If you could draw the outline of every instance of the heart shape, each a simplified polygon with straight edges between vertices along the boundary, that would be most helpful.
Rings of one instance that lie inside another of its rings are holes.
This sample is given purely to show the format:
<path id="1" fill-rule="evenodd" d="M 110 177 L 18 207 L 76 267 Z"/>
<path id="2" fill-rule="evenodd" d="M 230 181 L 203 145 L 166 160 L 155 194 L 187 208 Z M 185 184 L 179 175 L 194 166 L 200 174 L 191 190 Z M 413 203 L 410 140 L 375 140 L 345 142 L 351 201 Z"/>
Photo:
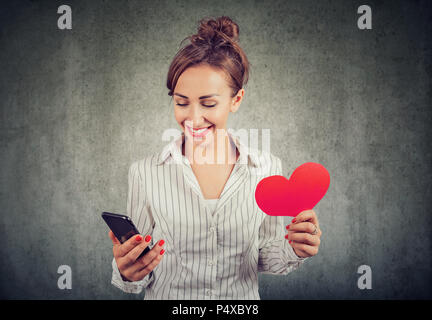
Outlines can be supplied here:
<path id="1" fill-rule="evenodd" d="M 302 211 L 312 209 L 323 197 L 327 192 L 330 182 L 330 176 L 325 167 L 317 163 L 309 162 L 301 165 L 294 170 L 289 180 L 280 175 L 275 175 L 264 178 L 258 184 L 255 191 L 255 199 L 260 209 L 267 214 L 273 216 L 290 216 L 295 217 Z"/>

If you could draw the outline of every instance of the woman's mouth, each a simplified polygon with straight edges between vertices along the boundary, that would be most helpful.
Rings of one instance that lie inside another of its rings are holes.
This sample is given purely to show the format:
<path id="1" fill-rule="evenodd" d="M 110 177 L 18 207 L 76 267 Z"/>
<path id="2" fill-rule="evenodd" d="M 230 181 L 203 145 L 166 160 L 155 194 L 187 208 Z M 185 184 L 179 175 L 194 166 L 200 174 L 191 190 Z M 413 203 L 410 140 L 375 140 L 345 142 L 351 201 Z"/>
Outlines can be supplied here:
<path id="1" fill-rule="evenodd" d="M 190 134 L 194 137 L 204 137 L 208 132 L 209 134 L 210 130 L 214 125 L 211 125 L 211 126 L 204 128 L 202 128 L 198 130 L 192 128 L 188 126 L 186 126 L 188 129 Z"/>

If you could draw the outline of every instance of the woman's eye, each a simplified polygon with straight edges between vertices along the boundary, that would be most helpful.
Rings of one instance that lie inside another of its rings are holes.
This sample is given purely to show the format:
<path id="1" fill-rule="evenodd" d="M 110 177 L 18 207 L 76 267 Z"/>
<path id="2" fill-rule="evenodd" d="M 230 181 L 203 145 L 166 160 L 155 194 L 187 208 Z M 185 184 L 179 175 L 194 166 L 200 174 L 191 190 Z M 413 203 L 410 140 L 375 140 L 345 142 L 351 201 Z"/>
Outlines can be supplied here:
<path id="1" fill-rule="evenodd" d="M 209 105 L 203 104 L 203 106 L 211 108 L 209 107 L 212 107 L 216 106 L 216 104 L 210 105 Z M 181 104 L 177 103 L 176 105 L 181 106 L 185 106 L 188 104 Z"/>

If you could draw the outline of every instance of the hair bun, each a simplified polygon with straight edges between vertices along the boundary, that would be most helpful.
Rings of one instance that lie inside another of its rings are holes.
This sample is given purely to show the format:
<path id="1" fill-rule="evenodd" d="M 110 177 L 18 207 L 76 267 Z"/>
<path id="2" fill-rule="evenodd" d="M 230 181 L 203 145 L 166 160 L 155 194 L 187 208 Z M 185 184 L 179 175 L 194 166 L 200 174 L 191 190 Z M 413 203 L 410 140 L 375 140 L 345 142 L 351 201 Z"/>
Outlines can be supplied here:
<path id="1" fill-rule="evenodd" d="M 170 65 L 167 77 L 167 87 L 169 90 L 168 95 L 173 96 L 178 80 L 183 72 L 189 67 L 198 65 L 209 65 L 223 71 L 227 76 L 227 84 L 231 90 L 231 97 L 235 97 L 238 93 L 248 81 L 250 70 L 250 64 L 246 55 L 239 43 L 239 26 L 230 18 L 226 16 L 222 16 L 215 19 L 207 17 L 205 17 L 199 21 L 198 28 L 198 32 L 183 39 L 180 44 L 181 49 L 177 53 Z M 191 41 L 186 46 L 182 47 L 182 45 L 185 40 Z"/>
<path id="2" fill-rule="evenodd" d="M 205 42 L 214 45 L 221 45 L 228 42 L 238 42 L 239 38 L 239 29 L 238 25 L 227 16 L 222 16 L 215 19 L 209 18 L 205 18 L 199 21 L 198 33 L 192 37 L 192 41 L 196 43 L 200 43 Z"/>

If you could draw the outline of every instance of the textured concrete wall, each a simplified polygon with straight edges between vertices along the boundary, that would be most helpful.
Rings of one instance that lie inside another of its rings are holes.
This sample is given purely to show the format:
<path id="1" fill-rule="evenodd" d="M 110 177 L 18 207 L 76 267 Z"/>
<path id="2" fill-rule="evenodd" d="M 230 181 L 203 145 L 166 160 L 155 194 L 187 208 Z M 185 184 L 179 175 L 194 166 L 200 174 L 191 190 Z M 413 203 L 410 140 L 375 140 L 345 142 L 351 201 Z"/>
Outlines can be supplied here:
<path id="1" fill-rule="evenodd" d="M 431 13 L 429 1 L 130 1 L 18 1 L 2 2 L 0 9 L 1 203 L 0 298 L 99 299 L 142 299 L 143 295 L 126 295 L 110 285 L 112 252 L 106 226 L 100 218 L 101 211 L 126 212 L 127 172 L 130 163 L 162 148 L 161 133 L 168 128 L 178 128 L 165 84 L 168 67 L 182 39 L 195 32 L 198 20 L 205 16 L 229 15 L 239 24 L 241 43 L 252 64 L 252 73 L 240 111 L 229 119 L 229 127 L 271 129 L 271 151 L 283 160 L 284 173 L 287 177 L 301 163 L 313 161 L 325 164 L 332 178 L 329 192 L 316 208 L 323 232 L 320 254 L 305 263 L 302 268 L 286 276 L 259 275 L 261 299 L 369 299 L 432 298 L 431 243 L 431 43 L 427 41 L 431 31 Z M 356 269 L 363 264 L 370 265 L 373 273 L 373 290 L 358 290 Z M 57 9 L 62 3 L 72 6 L 73 29 L 61 31 L 57 27 Z M 369 3 L 373 13 L 373 30 L 357 29 L 357 7 Z M 59 290 L 57 268 L 64 264 L 72 267 L 73 290 Z"/>

